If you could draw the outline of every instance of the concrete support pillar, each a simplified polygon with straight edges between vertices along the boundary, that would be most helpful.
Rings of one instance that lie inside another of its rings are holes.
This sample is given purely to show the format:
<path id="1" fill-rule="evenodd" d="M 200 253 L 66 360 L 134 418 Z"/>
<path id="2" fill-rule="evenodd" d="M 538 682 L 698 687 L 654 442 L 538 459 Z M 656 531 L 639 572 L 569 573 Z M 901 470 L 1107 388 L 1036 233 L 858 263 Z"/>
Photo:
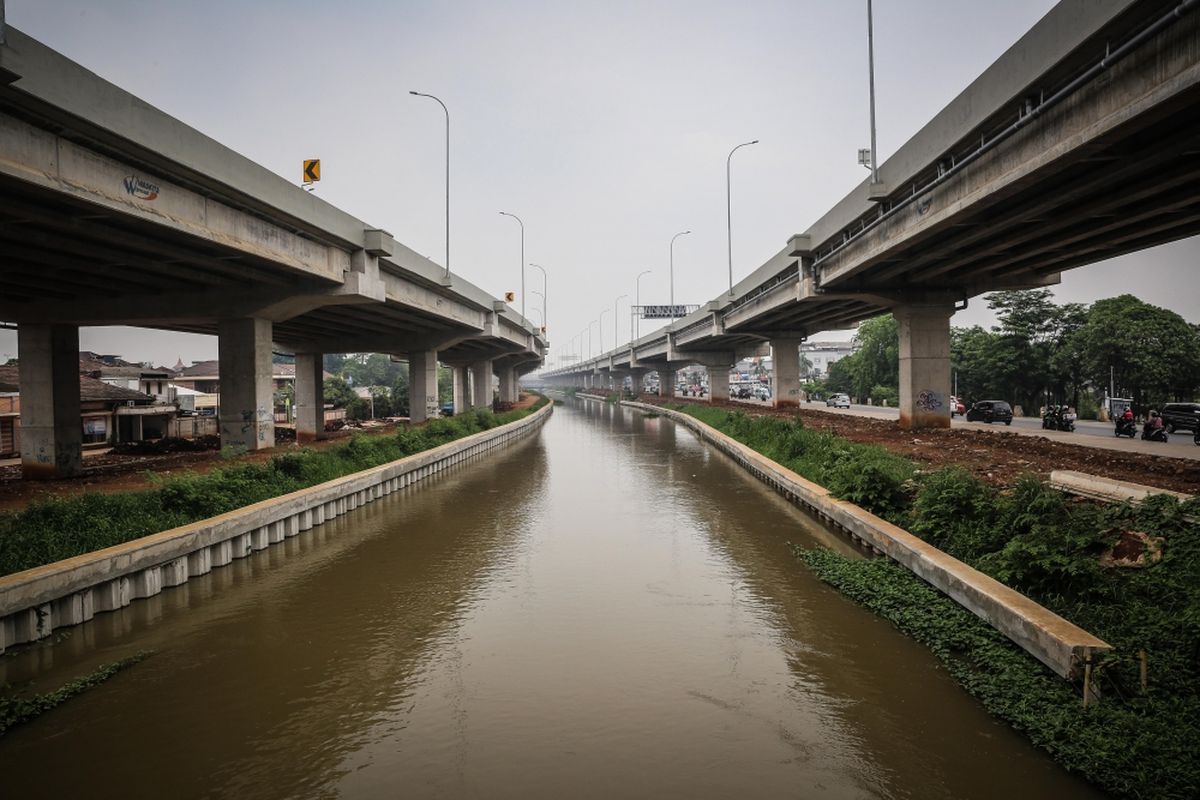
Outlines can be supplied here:
<path id="1" fill-rule="evenodd" d="M 893 309 L 899 330 L 899 390 L 901 427 L 910 429 L 950 427 L 951 421 L 949 398 L 951 392 L 950 337 L 949 319 L 953 312 L 953 306 L 948 304 L 931 306 L 900 306 Z"/>
<path id="2" fill-rule="evenodd" d="M 665 368 L 658 369 L 659 379 L 659 397 L 671 399 L 675 396 L 676 374 L 675 369 Z"/>
<path id="3" fill-rule="evenodd" d="M 325 438 L 324 423 L 323 368 L 323 355 L 316 353 L 296 353 L 295 405 L 297 442 L 302 444 Z"/>
<path id="4" fill-rule="evenodd" d="M 452 366 L 453 386 L 453 393 L 454 413 L 459 414 L 471 407 L 470 401 L 469 382 L 467 366 Z"/>
<path id="5" fill-rule="evenodd" d="M 82 471 L 82 426 L 80 398 L 78 327 L 73 325 L 23 324 L 18 325 L 18 346 L 20 391 L 21 449 L 23 476 L 27 479 L 46 479 L 79 475 Z"/>
<path id="6" fill-rule="evenodd" d="M 243 447 L 254 450 L 273 447 L 275 443 L 272 370 L 272 325 L 269 320 L 253 318 L 220 321 L 218 328 L 219 373 L 220 385 L 219 427 L 222 447 Z"/>
<path id="7" fill-rule="evenodd" d="M 472 406 L 488 410 L 492 408 L 493 393 L 492 386 L 493 370 L 492 361 L 489 359 L 471 364 L 472 398 Z"/>
<path id="8" fill-rule="evenodd" d="M 616 371 L 612 371 L 611 374 L 611 386 L 613 391 L 619 394 L 623 393 L 625 377 L 625 373 Z"/>
<path id="9" fill-rule="evenodd" d="M 631 388 L 635 396 L 640 396 L 644 390 L 644 380 L 647 370 L 641 369 L 635 369 L 630 372 L 631 380 Z"/>
<path id="10" fill-rule="evenodd" d="M 409 352 L 409 417 L 411 423 L 420 423 L 439 416 L 438 370 L 437 353 L 433 350 Z"/>
<path id="11" fill-rule="evenodd" d="M 517 390 L 517 377 L 515 369 L 510 366 L 502 366 L 497 369 L 497 376 L 499 379 L 499 398 L 501 402 L 514 403 L 518 401 Z"/>
<path id="12" fill-rule="evenodd" d="M 800 390 L 799 349 L 801 338 L 771 340 L 773 371 L 772 397 L 774 408 L 798 408 L 800 400 Z"/>
<path id="13" fill-rule="evenodd" d="M 709 394 L 711 400 L 729 400 L 729 365 L 720 365 L 718 366 L 708 366 Z"/>

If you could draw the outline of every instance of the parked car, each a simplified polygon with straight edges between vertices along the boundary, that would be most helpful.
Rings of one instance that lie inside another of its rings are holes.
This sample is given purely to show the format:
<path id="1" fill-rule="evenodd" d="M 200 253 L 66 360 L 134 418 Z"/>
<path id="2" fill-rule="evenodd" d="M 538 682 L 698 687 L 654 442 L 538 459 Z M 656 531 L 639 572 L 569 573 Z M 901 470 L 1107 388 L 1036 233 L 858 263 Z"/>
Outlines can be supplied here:
<path id="1" fill-rule="evenodd" d="M 1178 430 L 1188 430 L 1194 433 L 1200 433 L 1200 403 L 1168 403 L 1163 408 L 1161 414 L 1168 433 L 1174 433 Z"/>
<path id="2" fill-rule="evenodd" d="M 1013 417 L 1012 409 L 1008 402 L 1000 400 L 977 401 L 966 413 L 967 422 L 976 421 L 989 423 L 1002 422 L 1007 425 L 1011 425 Z"/>
<path id="3" fill-rule="evenodd" d="M 962 400 L 955 396 L 950 396 L 950 406 L 952 417 L 964 415 L 966 412 L 966 407 Z"/>
<path id="4" fill-rule="evenodd" d="M 826 401 L 826 405 L 837 408 L 844 408 L 849 409 L 851 405 L 849 395 L 842 393 L 831 395 Z"/>

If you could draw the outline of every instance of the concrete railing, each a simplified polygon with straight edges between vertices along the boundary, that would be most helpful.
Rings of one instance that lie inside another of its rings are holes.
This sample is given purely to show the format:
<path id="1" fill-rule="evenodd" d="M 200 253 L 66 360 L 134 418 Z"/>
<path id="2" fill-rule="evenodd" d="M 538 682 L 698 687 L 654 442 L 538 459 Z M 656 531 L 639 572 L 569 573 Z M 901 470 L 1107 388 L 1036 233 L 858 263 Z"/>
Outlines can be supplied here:
<path id="1" fill-rule="evenodd" d="M 829 491 L 691 416 L 661 406 L 625 401 L 623 405 L 663 415 L 689 428 L 791 501 L 807 507 L 826 523 L 846 532 L 854 539 L 902 565 L 988 623 L 1062 677 L 1071 680 L 1079 677 L 1094 654 L 1112 650 L 1110 645 L 1016 591 L 938 549 L 918 537 L 849 502 L 833 497 Z"/>
<path id="2" fill-rule="evenodd" d="M 108 548 L 5 576 L 0 578 L 0 653 L 10 646 L 44 638 L 56 629 L 89 621 L 95 614 L 120 609 L 139 599 L 146 598 L 297 535 L 367 503 L 426 480 L 447 469 L 515 441 L 537 430 L 553 412 L 552 402 L 525 418 L 392 462 L 213 517 Z"/>

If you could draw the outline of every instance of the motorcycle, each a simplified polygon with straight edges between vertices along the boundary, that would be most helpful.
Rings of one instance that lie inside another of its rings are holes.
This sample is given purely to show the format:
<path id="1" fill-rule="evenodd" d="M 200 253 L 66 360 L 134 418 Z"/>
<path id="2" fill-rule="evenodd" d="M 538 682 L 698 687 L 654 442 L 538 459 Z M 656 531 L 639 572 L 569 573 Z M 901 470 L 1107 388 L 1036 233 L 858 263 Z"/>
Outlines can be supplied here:
<path id="1" fill-rule="evenodd" d="M 1074 419 L 1064 412 L 1059 411 L 1055 409 L 1050 409 L 1043 415 L 1042 424 L 1043 429 L 1055 430 L 1067 432 L 1074 432 L 1075 428 Z"/>
<path id="2" fill-rule="evenodd" d="M 1164 427 L 1159 427 L 1151 428 L 1148 423 L 1143 428 L 1141 439 L 1148 441 L 1154 441 L 1166 443 L 1168 440 L 1168 435 Z"/>
<path id="3" fill-rule="evenodd" d="M 1135 423 L 1132 419 L 1127 420 L 1119 417 L 1116 421 L 1114 436 L 1118 437 L 1127 436 L 1132 439 L 1137 435 Z"/>

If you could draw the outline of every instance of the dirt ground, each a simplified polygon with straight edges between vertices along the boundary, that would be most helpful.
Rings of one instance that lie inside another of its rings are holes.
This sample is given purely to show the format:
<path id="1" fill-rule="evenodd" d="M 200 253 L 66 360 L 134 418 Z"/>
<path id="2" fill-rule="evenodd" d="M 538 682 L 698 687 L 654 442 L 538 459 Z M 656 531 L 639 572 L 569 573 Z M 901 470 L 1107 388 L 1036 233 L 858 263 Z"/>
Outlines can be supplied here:
<path id="1" fill-rule="evenodd" d="M 74 478 L 44 481 L 22 481 L 20 466 L 0 466 L 0 512 L 20 510 L 33 500 L 50 496 L 68 496 L 89 491 L 111 493 L 148 488 L 152 480 L 186 472 L 205 473 L 215 468 L 236 463 L 256 463 L 265 461 L 279 453 L 297 447 L 293 439 L 280 441 L 276 447 L 247 453 L 232 459 L 225 457 L 217 450 L 197 452 L 180 452 L 157 455 L 120 455 L 109 453 L 84 458 L 84 474 Z M 358 432 L 370 434 L 387 434 L 407 425 L 406 421 L 390 420 L 355 428 L 349 427 L 327 434 L 327 438 L 310 445 L 319 448 L 332 446 Z M 537 401 L 537 396 L 523 394 L 514 409 L 527 408 Z"/>
<path id="2" fill-rule="evenodd" d="M 950 429 L 913 432 L 900 429 L 894 421 L 836 414 L 803 407 L 798 411 L 777 411 L 768 407 L 749 407 L 745 404 L 718 401 L 717 405 L 752 414 L 793 417 L 798 416 L 812 429 L 825 430 L 853 441 L 879 445 L 931 468 L 957 463 L 989 483 L 999 486 L 1010 485 L 1024 473 L 1033 472 L 1045 477 L 1055 469 L 1073 470 L 1191 494 L 1200 494 L 1200 461 L 1116 451 L 1062 443 L 1045 438 L 1002 431 Z M 660 403 L 656 396 L 643 396 L 642 402 Z"/>

